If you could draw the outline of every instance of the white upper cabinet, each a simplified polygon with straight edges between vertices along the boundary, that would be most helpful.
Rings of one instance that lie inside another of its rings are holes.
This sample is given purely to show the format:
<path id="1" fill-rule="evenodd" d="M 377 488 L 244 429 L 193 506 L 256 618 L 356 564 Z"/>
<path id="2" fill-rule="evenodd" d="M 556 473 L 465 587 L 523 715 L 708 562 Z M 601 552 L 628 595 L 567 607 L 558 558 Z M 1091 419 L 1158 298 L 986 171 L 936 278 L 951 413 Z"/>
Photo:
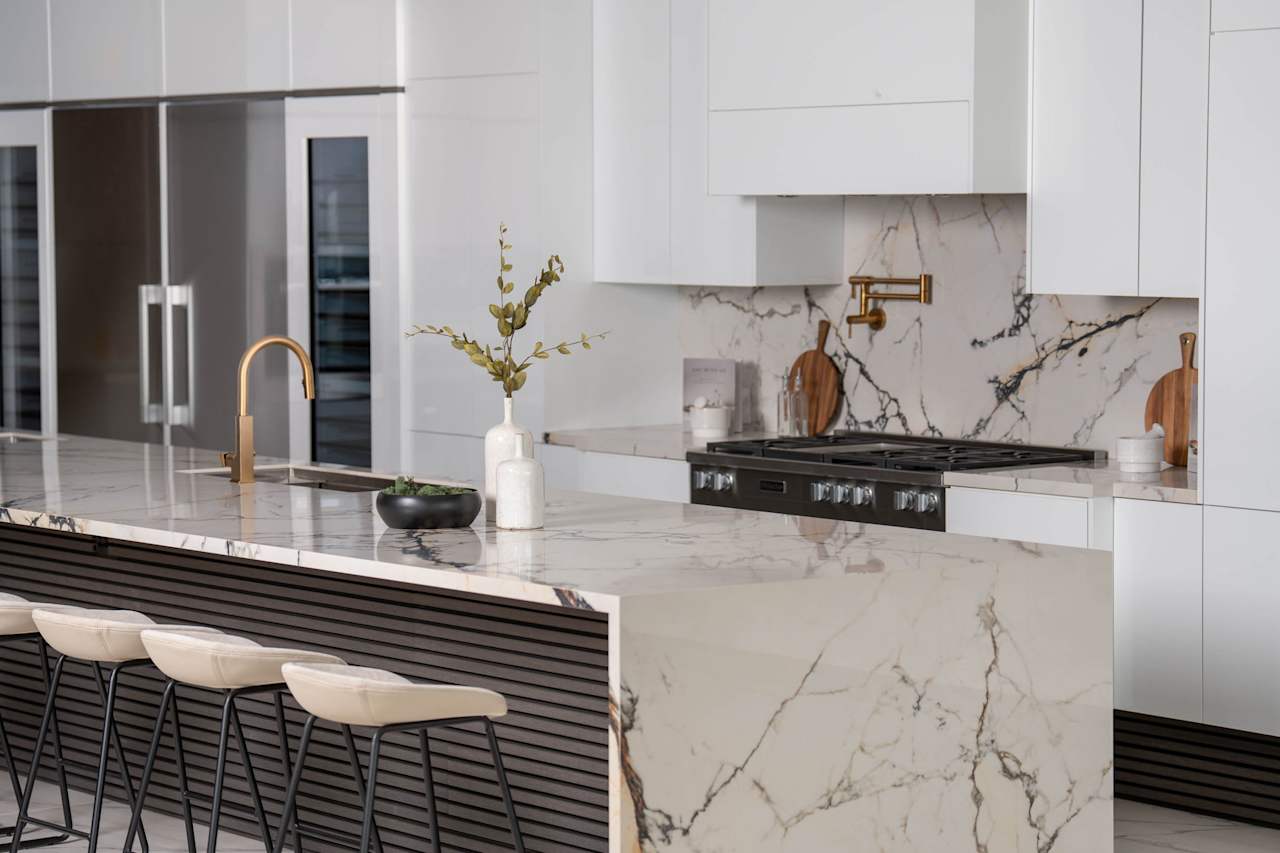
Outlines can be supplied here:
<path id="1" fill-rule="evenodd" d="M 1202 494 L 1206 504 L 1280 511 L 1280 491 L 1274 486 L 1280 475 L 1280 460 L 1270 451 L 1280 425 L 1280 370 L 1268 347 L 1275 337 L 1274 318 L 1280 310 L 1280 286 L 1272 253 L 1280 230 L 1280 168 L 1276 164 L 1277 141 L 1280 137 L 1280 28 L 1214 34 L 1213 39 L 1209 128 L 1208 209 L 1202 374 L 1205 416 L 1201 436 Z"/>
<path id="2" fill-rule="evenodd" d="M 291 0 L 291 88 L 299 90 L 337 88 L 394 86 L 399 84 L 398 0 Z"/>
<path id="3" fill-rule="evenodd" d="M 78 100 L 160 96 L 163 92 L 161 0 L 50 0 L 49 31 L 52 61 L 51 95 L 53 100 Z"/>
<path id="4" fill-rule="evenodd" d="M 843 276 L 843 200 L 839 198 L 770 198 L 714 197 L 708 194 L 708 158 L 707 9 L 701 2 L 652 3 L 629 0 L 595 0 L 593 14 L 594 277 L 596 281 L 723 286 L 781 284 L 836 284 Z"/>
<path id="5" fill-rule="evenodd" d="M 1032 0 L 1028 285 L 1033 292 L 1054 293 L 1198 297 L 1202 290 L 1209 16 L 1208 0 L 1076 0 Z"/>
<path id="6" fill-rule="evenodd" d="M 49 78 L 47 0 L 6 0 L 2 9 L 3 22 L 0 26 L 0 103 L 42 102 L 50 99 Z"/>
<path id="7" fill-rule="evenodd" d="M 289 89 L 289 0 L 165 0 L 164 13 L 165 94 L 179 95 L 244 92 L 278 91 Z"/>
<path id="8" fill-rule="evenodd" d="M 933 0 L 900 4 L 883 0 L 709 0 L 709 187 L 712 194 L 881 194 L 1025 192 L 1026 42 L 1027 0 Z"/>
<path id="9" fill-rule="evenodd" d="M 1214 0 L 1212 24 L 1214 32 L 1271 28 L 1280 28 L 1280 4 L 1273 0 Z"/>

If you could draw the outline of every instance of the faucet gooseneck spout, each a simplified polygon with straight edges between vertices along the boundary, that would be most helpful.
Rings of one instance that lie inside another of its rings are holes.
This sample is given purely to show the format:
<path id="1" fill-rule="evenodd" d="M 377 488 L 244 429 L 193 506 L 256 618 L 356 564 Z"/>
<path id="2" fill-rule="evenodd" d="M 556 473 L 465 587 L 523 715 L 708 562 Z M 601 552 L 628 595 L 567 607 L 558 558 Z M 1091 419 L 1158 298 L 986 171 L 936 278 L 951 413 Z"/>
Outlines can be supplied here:
<path id="1" fill-rule="evenodd" d="M 265 348 L 274 345 L 283 346 L 293 352 L 302 367 L 304 393 L 307 400 L 315 400 L 315 381 L 313 365 L 303 347 L 295 340 L 286 336 L 273 335 L 264 337 L 249 346 L 240 359 L 238 369 L 237 408 L 234 451 L 221 453 L 222 463 L 231 469 L 231 482 L 245 484 L 255 482 L 254 469 L 254 456 L 253 420 L 248 411 L 249 389 L 249 370 L 254 357 Z"/>

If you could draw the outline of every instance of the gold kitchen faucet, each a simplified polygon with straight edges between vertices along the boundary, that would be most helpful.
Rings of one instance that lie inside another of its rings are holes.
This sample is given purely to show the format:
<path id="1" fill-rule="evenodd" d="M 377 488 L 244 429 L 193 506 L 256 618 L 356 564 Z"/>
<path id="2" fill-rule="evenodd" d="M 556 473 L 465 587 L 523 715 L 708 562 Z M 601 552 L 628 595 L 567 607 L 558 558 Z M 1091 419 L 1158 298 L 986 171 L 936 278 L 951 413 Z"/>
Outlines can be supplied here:
<path id="1" fill-rule="evenodd" d="M 303 386 L 306 399 L 315 400 L 315 382 L 313 365 L 303 347 L 295 340 L 286 336 L 273 335 L 261 338 L 246 349 L 239 362 L 238 372 L 237 415 L 235 421 L 235 450 L 220 454 L 222 463 L 231 469 L 231 482 L 246 484 L 255 482 L 253 420 L 248 411 L 249 387 L 249 370 L 253 358 L 264 349 L 273 345 L 283 346 L 292 351 L 300 362 L 303 373 Z"/>

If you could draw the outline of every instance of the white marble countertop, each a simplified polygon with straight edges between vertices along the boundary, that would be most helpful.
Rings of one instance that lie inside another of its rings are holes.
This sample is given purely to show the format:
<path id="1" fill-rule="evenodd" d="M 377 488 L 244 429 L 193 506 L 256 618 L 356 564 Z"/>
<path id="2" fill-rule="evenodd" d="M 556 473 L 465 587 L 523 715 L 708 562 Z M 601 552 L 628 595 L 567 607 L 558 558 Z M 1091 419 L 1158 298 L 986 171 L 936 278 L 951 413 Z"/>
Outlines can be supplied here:
<path id="1" fill-rule="evenodd" d="M 632 427 L 548 431 L 546 438 L 548 444 L 571 447 L 585 451 L 663 459 L 685 461 L 687 452 L 704 450 L 707 442 L 695 437 L 680 423 Z M 765 433 L 735 433 L 730 439 L 748 439 L 768 437 Z"/>
<path id="2" fill-rule="evenodd" d="M 1197 476 L 1185 468 L 1168 467 L 1158 473 L 1144 474 L 1122 472 L 1114 461 L 1101 460 L 1097 462 L 977 471 L 957 471 L 944 474 L 944 485 L 1074 497 L 1119 497 L 1193 504 L 1200 503 Z"/>
<path id="3" fill-rule="evenodd" d="M 390 531 L 375 516 L 372 493 L 344 493 L 262 482 L 242 487 L 219 477 L 184 472 L 218 465 L 214 452 L 67 436 L 57 441 L 0 444 L 0 521 L 255 560 L 560 605 L 611 610 L 624 597 L 799 580 L 908 568 L 931 556 L 975 564 L 1000 563 L 1020 552 L 1022 544 L 902 529 L 572 492 L 550 493 L 544 530 L 501 531 L 479 519 L 472 528 L 442 531 Z"/>

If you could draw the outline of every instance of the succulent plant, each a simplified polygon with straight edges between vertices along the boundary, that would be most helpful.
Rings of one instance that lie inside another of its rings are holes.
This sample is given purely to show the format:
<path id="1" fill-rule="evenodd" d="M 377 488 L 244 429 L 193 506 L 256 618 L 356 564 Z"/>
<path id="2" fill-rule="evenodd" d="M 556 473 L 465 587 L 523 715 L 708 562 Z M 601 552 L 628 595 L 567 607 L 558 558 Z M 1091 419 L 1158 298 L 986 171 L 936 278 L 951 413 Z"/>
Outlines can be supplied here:
<path id="1" fill-rule="evenodd" d="M 504 278 L 513 268 L 504 254 L 513 247 L 506 241 L 507 227 L 501 223 L 499 237 L 500 270 L 496 280 L 500 296 L 499 302 L 488 306 L 490 314 L 494 317 L 501 341 L 495 348 L 463 333 L 457 333 L 451 326 L 416 325 L 405 333 L 407 337 L 423 334 L 448 337 L 454 349 L 461 351 L 476 365 L 485 369 L 493 381 L 500 382 L 507 398 L 525 385 L 528 368 L 537 360 L 547 360 L 554 354 L 569 356 L 575 346 L 589 351 L 592 340 L 603 340 L 608 333 L 589 334 L 584 332 L 575 341 L 561 341 L 549 346 L 538 340 L 529 354 L 519 361 L 514 358 L 514 339 L 517 332 L 526 326 L 531 311 L 546 290 L 560 280 L 565 268 L 558 254 L 551 255 L 521 299 L 508 300 L 516 285 Z"/>
<path id="2" fill-rule="evenodd" d="M 396 478 L 395 482 L 382 490 L 383 494 L 399 496 L 427 496 L 456 495 L 476 491 L 472 488 L 447 486 L 430 483 L 419 484 L 411 477 L 400 476 Z"/>

